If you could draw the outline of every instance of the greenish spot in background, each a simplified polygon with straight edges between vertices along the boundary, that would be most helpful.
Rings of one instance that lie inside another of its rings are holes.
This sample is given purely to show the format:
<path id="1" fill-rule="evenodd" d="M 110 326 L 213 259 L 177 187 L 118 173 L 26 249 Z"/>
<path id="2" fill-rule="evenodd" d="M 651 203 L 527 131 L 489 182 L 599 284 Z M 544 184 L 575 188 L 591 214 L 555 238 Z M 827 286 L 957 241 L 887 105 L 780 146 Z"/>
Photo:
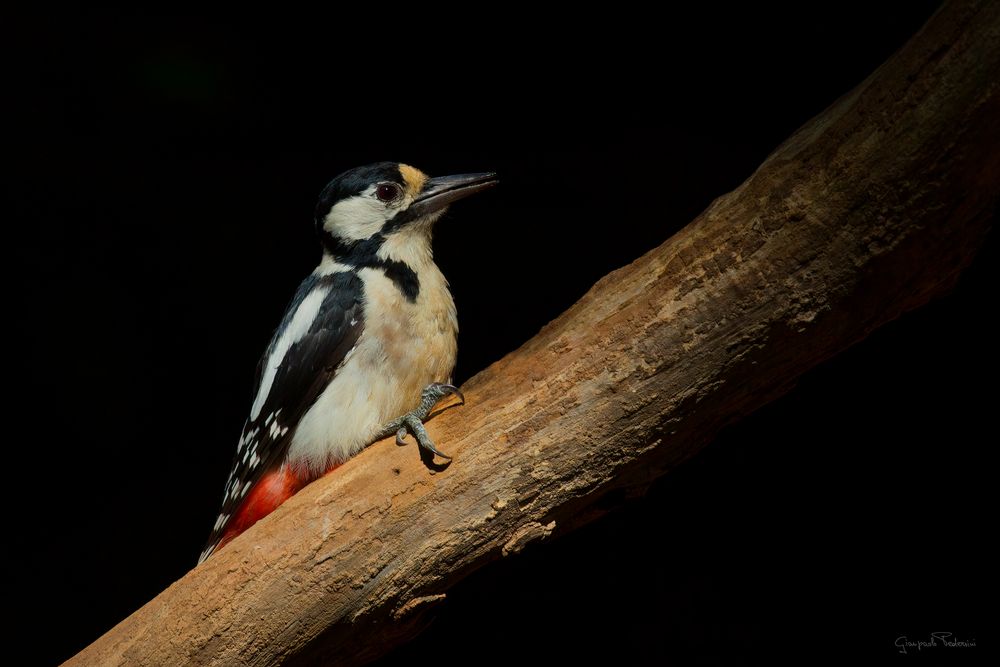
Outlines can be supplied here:
<path id="1" fill-rule="evenodd" d="M 138 65 L 138 78 L 141 86 L 154 96 L 164 100 L 182 103 L 205 105 L 220 103 L 224 81 L 224 70 L 220 63 L 207 61 L 195 54 L 174 51 L 156 54 Z"/>

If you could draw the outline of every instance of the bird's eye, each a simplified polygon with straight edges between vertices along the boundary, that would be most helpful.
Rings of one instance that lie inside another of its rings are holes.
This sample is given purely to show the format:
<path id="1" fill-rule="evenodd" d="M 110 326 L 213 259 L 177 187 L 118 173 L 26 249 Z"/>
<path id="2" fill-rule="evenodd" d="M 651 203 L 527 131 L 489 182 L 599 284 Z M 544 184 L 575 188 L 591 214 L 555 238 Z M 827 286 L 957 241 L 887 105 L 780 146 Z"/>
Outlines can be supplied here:
<path id="1" fill-rule="evenodd" d="M 377 186 L 375 192 L 377 198 L 383 202 L 390 202 L 401 197 L 401 189 L 397 184 L 389 182 L 391 183 L 382 183 Z"/>

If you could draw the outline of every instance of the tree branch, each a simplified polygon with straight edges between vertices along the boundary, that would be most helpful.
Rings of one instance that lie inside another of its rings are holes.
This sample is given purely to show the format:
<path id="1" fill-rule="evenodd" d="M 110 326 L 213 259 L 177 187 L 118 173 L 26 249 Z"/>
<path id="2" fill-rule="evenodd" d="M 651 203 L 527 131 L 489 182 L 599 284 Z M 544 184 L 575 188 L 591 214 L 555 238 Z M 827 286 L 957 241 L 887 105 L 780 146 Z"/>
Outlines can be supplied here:
<path id="1" fill-rule="evenodd" d="M 801 374 L 893 318 L 950 289 L 989 229 L 1000 188 L 1000 4 L 985 2 L 949 2 L 914 39 L 869 78 L 792 136 L 741 187 L 714 202 L 702 215 L 659 248 L 599 281 L 581 300 L 522 347 L 466 383 L 467 407 L 447 411 L 428 424 L 431 436 L 457 458 L 438 472 L 417 463 L 415 448 L 382 441 L 305 490 L 76 656 L 68 664 L 225 664 L 266 665 L 320 661 L 355 665 L 378 656 L 418 631 L 423 612 L 441 600 L 450 586 L 483 565 L 599 515 L 596 502 L 613 489 L 637 490 L 691 456 L 722 428 L 787 391 Z"/>

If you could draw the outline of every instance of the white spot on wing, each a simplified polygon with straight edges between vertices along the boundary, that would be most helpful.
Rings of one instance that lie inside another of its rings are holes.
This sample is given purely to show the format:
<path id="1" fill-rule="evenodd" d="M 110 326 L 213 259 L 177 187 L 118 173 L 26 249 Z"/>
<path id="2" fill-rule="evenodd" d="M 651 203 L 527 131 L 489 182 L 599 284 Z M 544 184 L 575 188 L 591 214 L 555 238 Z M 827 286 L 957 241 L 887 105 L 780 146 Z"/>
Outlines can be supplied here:
<path id="1" fill-rule="evenodd" d="M 316 317 L 329 288 L 317 288 L 308 294 L 299 305 L 289 324 L 275 343 L 269 354 L 259 389 L 251 410 L 250 420 L 257 419 L 270 391 L 278 369 L 291 346 L 306 334 Z"/>

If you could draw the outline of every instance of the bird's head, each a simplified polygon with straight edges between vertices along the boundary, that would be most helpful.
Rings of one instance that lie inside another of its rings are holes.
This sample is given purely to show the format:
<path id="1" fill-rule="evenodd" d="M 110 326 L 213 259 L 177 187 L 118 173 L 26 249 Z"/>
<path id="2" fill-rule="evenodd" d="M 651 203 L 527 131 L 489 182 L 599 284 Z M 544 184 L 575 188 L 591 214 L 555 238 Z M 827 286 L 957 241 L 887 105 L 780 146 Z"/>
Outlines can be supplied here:
<path id="1" fill-rule="evenodd" d="M 326 250 L 335 257 L 348 259 L 357 254 L 373 254 L 387 244 L 394 245 L 416 244 L 429 246 L 433 224 L 442 214 L 450 203 L 495 185 L 498 181 L 494 173 L 483 173 L 441 177 L 430 177 L 414 167 L 400 163 L 383 162 L 349 170 L 337 176 L 322 190 L 316 210 L 316 224 Z"/>

